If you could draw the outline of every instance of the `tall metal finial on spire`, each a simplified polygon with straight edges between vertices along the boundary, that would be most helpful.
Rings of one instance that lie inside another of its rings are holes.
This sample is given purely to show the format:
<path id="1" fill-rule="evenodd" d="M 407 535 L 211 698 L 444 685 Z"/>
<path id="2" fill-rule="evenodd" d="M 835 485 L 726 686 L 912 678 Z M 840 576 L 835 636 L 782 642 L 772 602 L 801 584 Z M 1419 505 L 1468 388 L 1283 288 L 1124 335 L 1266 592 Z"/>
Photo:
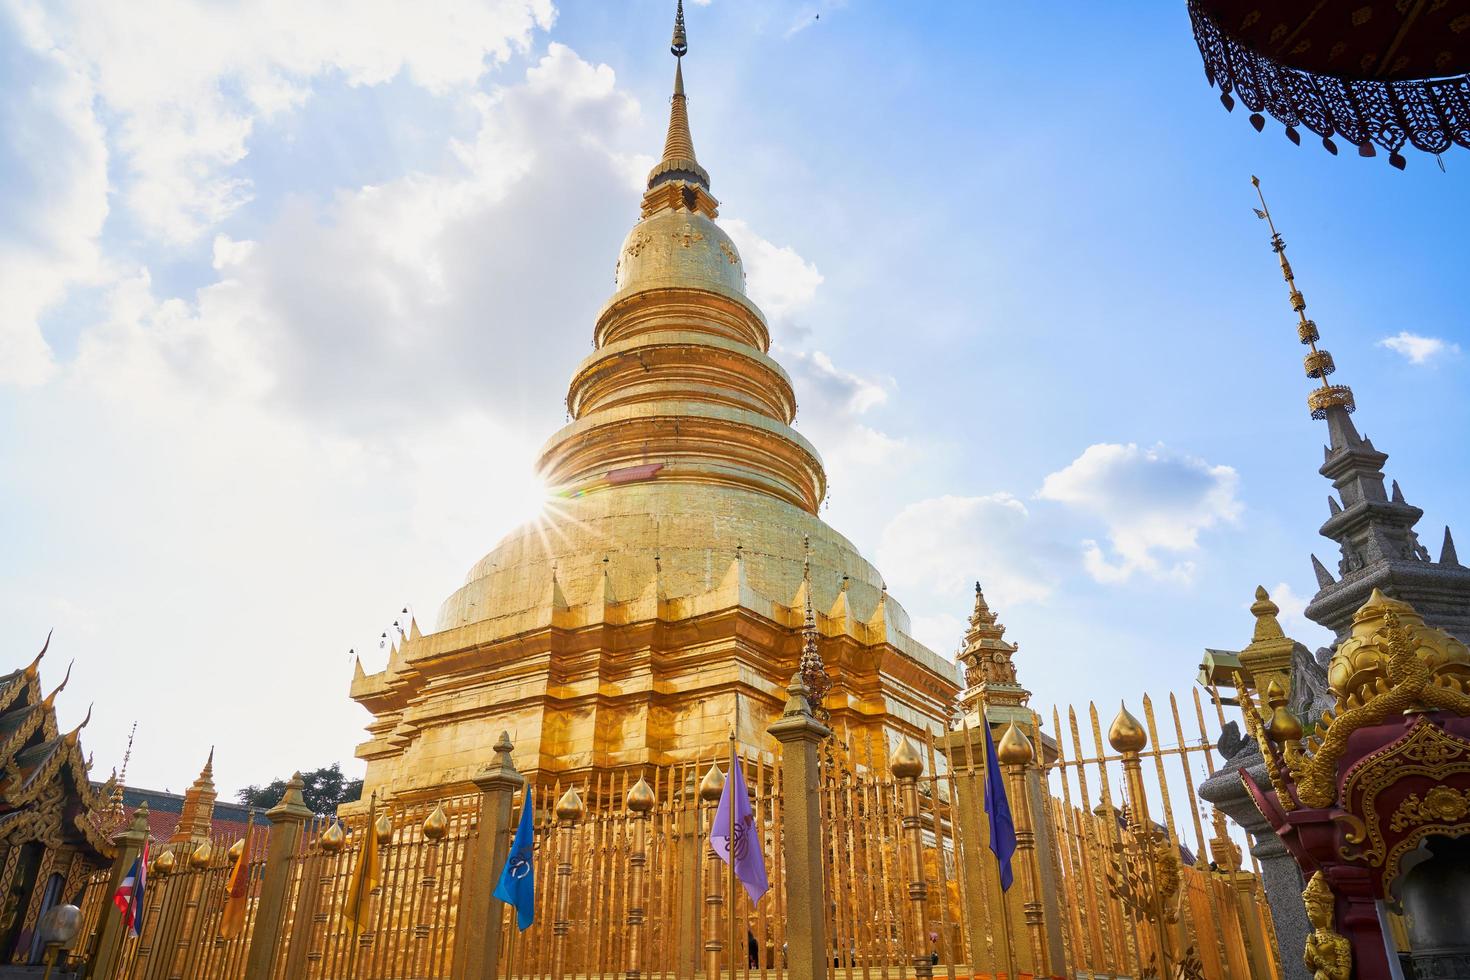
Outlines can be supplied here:
<path id="1" fill-rule="evenodd" d="M 648 186 L 651 191 L 663 184 L 671 182 L 703 189 L 707 198 L 710 182 L 708 173 L 697 162 L 690 132 L 682 72 L 682 58 L 688 51 L 682 0 L 678 0 L 670 50 L 677 59 L 669 125 L 662 159 L 649 174 Z"/>
<path id="2" fill-rule="evenodd" d="M 120 768 L 117 773 L 113 791 L 109 804 L 109 808 L 114 819 L 121 821 L 124 811 L 124 791 L 126 783 L 128 766 L 136 733 L 137 721 L 135 720 L 131 727 Z"/>
<path id="3" fill-rule="evenodd" d="M 682 58 L 688 51 L 682 0 L 677 0 L 675 21 L 670 49 L 672 54 L 677 58 Z"/>
<path id="4" fill-rule="evenodd" d="M 1284 240 L 1275 228 L 1257 177 L 1252 176 L 1251 180 L 1262 206 L 1254 211 L 1259 219 L 1267 221 L 1271 231 L 1271 248 L 1278 256 L 1284 279 L 1288 286 L 1291 305 L 1299 317 L 1298 332 L 1300 342 L 1310 348 L 1310 353 L 1304 357 L 1304 368 L 1308 378 L 1320 381 L 1320 386 L 1308 395 L 1308 403 L 1313 419 L 1322 420 L 1327 418 L 1330 409 L 1339 408 L 1348 413 L 1355 411 L 1355 401 L 1349 386 L 1329 384 L 1326 377 L 1336 371 L 1331 353 L 1316 346 L 1320 337 L 1316 324 L 1305 315 L 1305 299 L 1295 284 L 1292 270 L 1286 256 Z"/>

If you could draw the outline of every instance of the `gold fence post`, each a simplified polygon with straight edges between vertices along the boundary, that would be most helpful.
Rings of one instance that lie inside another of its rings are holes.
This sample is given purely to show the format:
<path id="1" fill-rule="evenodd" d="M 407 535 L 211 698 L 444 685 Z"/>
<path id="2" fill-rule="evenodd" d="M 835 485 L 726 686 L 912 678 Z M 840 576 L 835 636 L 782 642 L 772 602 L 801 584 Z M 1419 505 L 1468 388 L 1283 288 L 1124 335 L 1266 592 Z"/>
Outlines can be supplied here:
<path id="1" fill-rule="evenodd" d="M 512 827 L 512 799 L 515 792 L 525 787 L 525 780 L 511 762 L 513 747 L 508 732 L 502 731 L 494 749 L 496 758 L 472 779 L 480 793 L 480 811 L 472 852 L 462 880 L 455 955 L 451 975 L 457 980 L 492 980 L 497 975 L 502 934 L 501 923 L 502 902 L 493 895 L 497 879 L 507 858 Z"/>
<path id="2" fill-rule="evenodd" d="M 911 876 L 908 885 L 914 935 L 911 961 L 916 978 L 932 977 L 933 970 L 928 947 L 928 927 L 926 907 L 927 887 L 923 863 L 922 821 L 919 813 L 918 778 L 923 772 L 923 760 L 911 742 L 904 738 L 890 761 L 890 770 L 898 781 L 903 810 L 901 825 L 906 837 Z"/>
<path id="3" fill-rule="evenodd" d="M 724 945 L 721 935 L 721 914 L 724 898 L 721 888 L 720 857 L 709 842 L 709 836 L 706 832 L 705 858 L 708 870 L 708 887 L 705 895 L 706 919 L 704 948 L 705 952 L 706 978 L 719 978 L 721 970 L 721 955 Z M 713 762 L 701 781 L 699 791 L 704 810 L 708 813 L 707 830 L 712 831 L 717 805 L 724 788 L 726 776 Z"/>
<path id="4" fill-rule="evenodd" d="M 103 921 L 88 976 L 97 980 L 111 980 L 118 971 L 125 936 L 120 912 L 110 900 L 149 839 L 148 821 L 149 809 L 145 800 L 134 814 L 130 827 L 116 838 L 118 847 L 102 913 Z"/>
<path id="5" fill-rule="evenodd" d="M 266 814 L 271 828 L 244 973 L 245 980 L 269 980 L 286 917 L 286 900 L 289 893 L 293 859 L 299 852 L 304 823 L 312 817 L 311 811 L 305 807 L 302 792 L 305 782 L 298 771 L 288 781 L 282 797 Z M 241 856 L 248 868 L 249 854 Z M 297 927 L 303 925 L 298 916 Z"/>
<path id="6" fill-rule="evenodd" d="M 1010 788 L 1009 799 L 1013 801 L 1012 814 L 1015 827 L 1016 847 L 1024 878 L 1025 897 L 1022 906 L 1033 968 L 1038 975 L 1050 975 L 1047 944 L 1044 935 L 1036 838 L 1030 798 L 1026 784 L 1026 769 L 1036 757 L 1031 742 L 1012 721 L 1003 735 L 997 750 L 997 760 L 1006 767 Z"/>
<path id="7" fill-rule="evenodd" d="M 631 823 L 632 839 L 628 861 L 629 869 L 629 903 L 627 911 L 627 961 L 626 980 L 639 980 L 641 973 L 642 939 L 647 907 L 647 893 L 645 869 L 647 862 L 647 839 L 649 815 L 657 801 L 652 788 L 641 777 L 628 794 L 626 804 L 632 816 Z"/>
<path id="8" fill-rule="evenodd" d="M 565 792 L 555 806 L 556 828 L 559 838 L 559 851 L 556 872 L 555 915 L 553 922 L 553 936 L 551 980 L 563 980 L 567 937 L 571 927 L 569 906 L 571 879 L 573 871 L 573 850 L 576 828 L 585 814 L 585 806 L 574 786 Z"/>
<path id="9" fill-rule="evenodd" d="M 678 878 L 674 922 L 675 937 L 674 974 L 679 977 L 692 977 L 699 971 L 701 940 L 701 863 L 698 802 L 698 784 L 692 766 L 678 793 L 675 825 Z"/>
<path id="10" fill-rule="evenodd" d="M 955 803 L 953 808 L 964 902 L 965 925 L 968 933 L 972 976 L 996 972 L 995 962 L 1004 957 L 999 948 L 999 938 L 991 935 L 991 915 L 1001 908 L 998 893 L 986 871 L 995 860 L 988 848 L 981 770 L 985 753 L 983 737 L 977 746 L 975 737 L 982 730 L 970 728 L 963 720 L 960 728 L 948 732 L 941 744 L 947 758 L 950 771 L 954 775 Z M 977 769 L 976 758 L 982 761 Z"/>
<path id="11" fill-rule="evenodd" d="M 1160 890 L 1167 886 L 1155 855 L 1155 847 L 1160 837 L 1150 818 L 1145 787 L 1142 776 L 1140 753 L 1148 745 L 1148 736 L 1141 723 L 1120 702 L 1120 710 L 1109 728 L 1108 739 L 1112 748 L 1121 754 L 1130 829 L 1139 852 L 1138 861 L 1147 872 L 1142 887 L 1144 893 L 1136 898 L 1143 903 L 1146 916 L 1154 927 L 1160 975 L 1171 975 L 1173 968 L 1173 952 L 1169 943 L 1164 896 Z M 1126 871 L 1126 844 L 1120 858 L 1125 864 L 1119 871 Z M 1164 847 L 1173 847 L 1175 843 L 1163 835 Z M 1179 888 L 1176 871 L 1174 888 Z"/>
<path id="12" fill-rule="evenodd" d="M 832 733 L 812 713 L 807 689 L 798 671 L 788 685 L 788 700 L 782 717 L 767 729 L 781 745 L 784 822 L 782 841 L 786 891 L 788 980 L 825 980 L 827 949 L 824 914 L 827 902 L 823 864 L 823 848 L 820 818 L 818 745 Z"/>

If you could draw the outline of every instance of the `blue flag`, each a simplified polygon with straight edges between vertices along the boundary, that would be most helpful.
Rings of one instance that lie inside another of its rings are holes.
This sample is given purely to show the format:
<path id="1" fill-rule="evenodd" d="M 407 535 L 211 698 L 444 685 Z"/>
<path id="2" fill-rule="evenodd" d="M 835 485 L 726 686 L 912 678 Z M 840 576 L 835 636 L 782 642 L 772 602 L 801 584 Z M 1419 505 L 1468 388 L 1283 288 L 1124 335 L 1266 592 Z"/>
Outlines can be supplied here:
<path id="1" fill-rule="evenodd" d="M 535 922 L 535 894 L 533 804 L 532 791 L 528 788 L 523 805 L 522 814 L 512 842 L 506 864 L 492 895 L 515 908 L 518 928 L 523 932 Z"/>
<path id="2" fill-rule="evenodd" d="M 1000 882 L 1003 892 L 1011 886 L 1013 879 L 1011 860 L 1018 845 L 1012 815 L 994 742 L 989 724 L 982 717 L 980 726 L 984 728 L 986 743 L 986 769 L 984 795 L 984 808 L 989 819 L 990 833 L 989 845 L 998 862 Z"/>

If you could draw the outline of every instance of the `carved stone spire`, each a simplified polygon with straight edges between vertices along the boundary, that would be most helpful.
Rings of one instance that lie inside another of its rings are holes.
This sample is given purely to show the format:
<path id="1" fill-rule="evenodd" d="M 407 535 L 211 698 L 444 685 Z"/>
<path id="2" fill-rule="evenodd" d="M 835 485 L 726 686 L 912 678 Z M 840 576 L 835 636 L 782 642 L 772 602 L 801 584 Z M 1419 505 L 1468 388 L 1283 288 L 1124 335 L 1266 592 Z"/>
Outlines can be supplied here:
<path id="1" fill-rule="evenodd" d="M 1386 489 L 1383 467 L 1388 457 L 1357 431 L 1351 417 L 1356 403 L 1349 387 L 1329 384 L 1325 378 L 1336 369 L 1330 354 L 1316 346 L 1320 336 L 1316 324 L 1305 316 L 1306 302 L 1296 284 L 1281 235 L 1277 232 L 1256 178 L 1251 178 L 1262 203 L 1256 214 L 1270 226 L 1272 251 L 1277 255 L 1296 316 L 1298 339 L 1311 349 L 1303 361 L 1307 376 L 1320 383 L 1307 397 L 1312 417 L 1327 424 L 1329 440 L 1319 472 L 1333 483 L 1337 495 L 1329 497 L 1329 515 L 1319 532 L 1338 544 L 1341 555 L 1336 583 L 1314 558 L 1314 570 L 1321 588 L 1304 612 L 1310 619 L 1334 631 L 1340 641 L 1350 633 L 1353 613 L 1377 587 L 1420 608 L 1427 621 L 1462 638 L 1470 637 L 1470 570 L 1446 562 L 1434 563 L 1414 530 L 1424 511 L 1408 503 L 1396 481 Z"/>

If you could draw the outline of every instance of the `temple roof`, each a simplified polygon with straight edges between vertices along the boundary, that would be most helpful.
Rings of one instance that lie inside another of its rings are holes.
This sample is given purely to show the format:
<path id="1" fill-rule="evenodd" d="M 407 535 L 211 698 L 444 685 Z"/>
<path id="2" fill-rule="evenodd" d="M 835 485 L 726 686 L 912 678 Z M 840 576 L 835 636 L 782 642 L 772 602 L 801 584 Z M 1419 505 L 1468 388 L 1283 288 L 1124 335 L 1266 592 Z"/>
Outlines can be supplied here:
<path id="1" fill-rule="evenodd" d="M 1339 135 L 1365 156 L 1375 156 L 1375 145 L 1389 151 L 1389 162 L 1402 170 L 1406 163 L 1399 151 L 1407 142 L 1426 152 L 1440 154 L 1455 144 L 1470 148 L 1470 38 L 1464 4 L 1365 0 L 1331 3 L 1320 0 L 1281 0 L 1265 5 L 1256 0 L 1187 0 L 1194 31 L 1209 82 L 1219 88 L 1223 105 L 1232 110 L 1237 95 L 1251 111 L 1250 123 L 1259 131 L 1264 127 L 1264 111 L 1282 123 L 1291 141 L 1299 142 L 1298 126 L 1316 133 L 1330 152 L 1338 152 L 1332 138 Z"/>
<path id="2" fill-rule="evenodd" d="M 55 715 L 55 700 L 68 683 L 65 678 L 49 695 L 41 696 L 40 664 L 49 647 L 50 637 L 32 664 L 0 677 L 0 842 L 19 844 L 36 838 L 55 844 L 66 840 L 90 850 L 99 860 L 112 852 L 106 834 L 108 797 L 114 785 L 112 780 L 95 787 L 88 778 L 90 764 L 81 750 L 80 733 L 92 716 L 90 710 L 81 724 L 67 732 L 59 731 Z"/>

